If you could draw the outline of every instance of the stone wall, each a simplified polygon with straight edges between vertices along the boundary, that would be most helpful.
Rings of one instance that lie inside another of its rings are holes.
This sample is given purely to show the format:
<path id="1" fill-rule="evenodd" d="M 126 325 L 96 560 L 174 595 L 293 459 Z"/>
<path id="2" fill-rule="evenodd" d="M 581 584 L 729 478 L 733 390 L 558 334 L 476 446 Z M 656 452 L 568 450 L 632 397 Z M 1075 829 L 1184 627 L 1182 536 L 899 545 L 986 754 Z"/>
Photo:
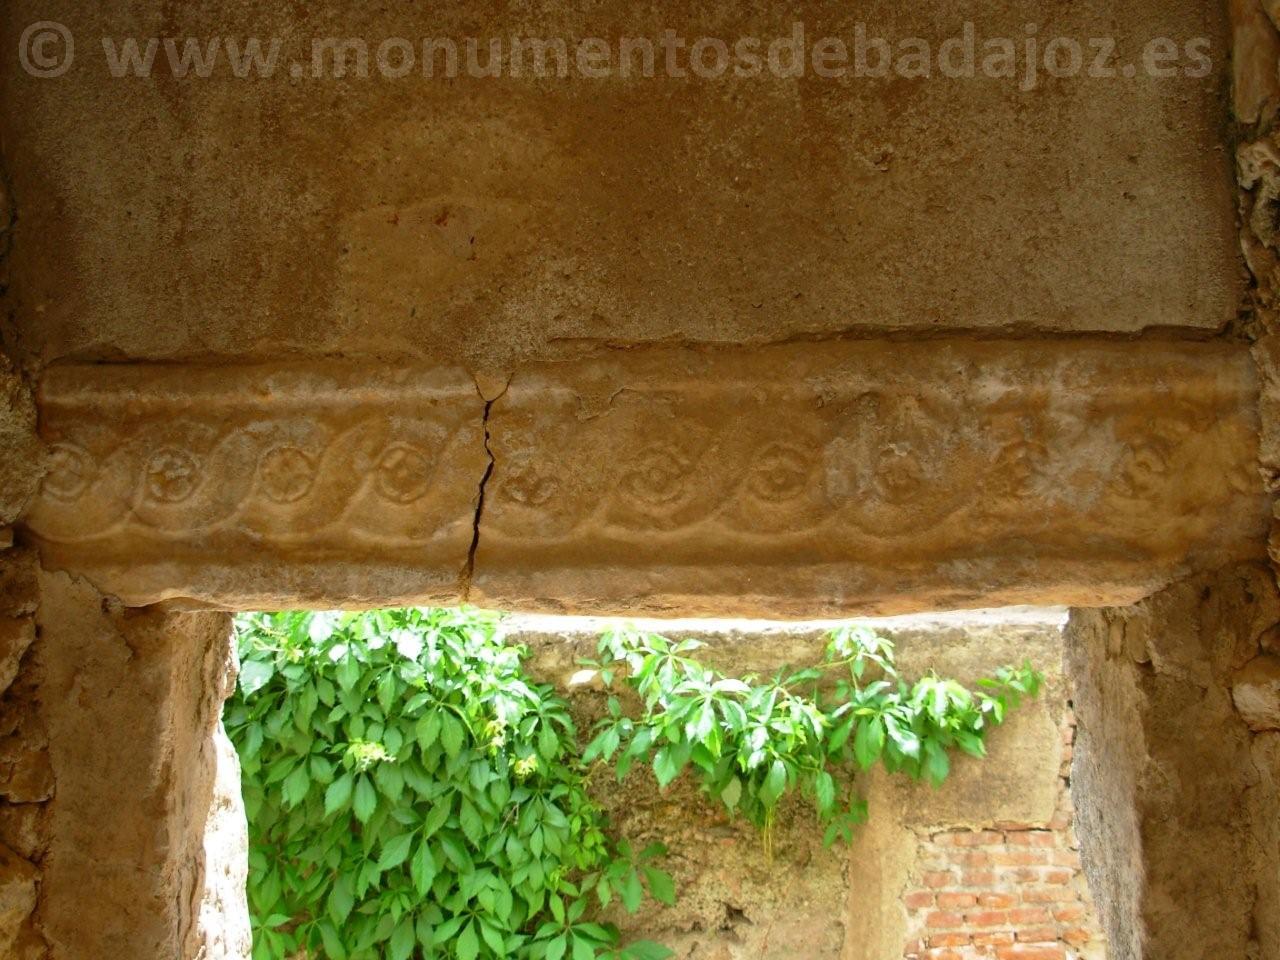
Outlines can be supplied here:
<path id="1" fill-rule="evenodd" d="M 35 434 L 36 411 L 30 388 L 0 353 L 0 954 L 20 960 L 44 960 L 47 948 L 35 913 L 44 889 L 42 867 L 49 849 L 51 804 L 55 789 L 47 725 L 40 711 L 42 674 L 36 653 L 39 561 L 33 548 L 16 546 L 13 525 L 35 494 L 44 468 L 42 447 Z M 7 284 L 7 253 L 12 212 L 0 168 L 0 290 Z"/>
<path id="2" fill-rule="evenodd" d="M 1039 960 L 1102 956 L 1069 826 L 1069 795 L 1064 764 L 1069 764 L 1071 723 L 1061 665 L 1061 616 L 1008 610 L 1000 615 L 966 614 L 867 621 L 894 638 L 905 674 L 914 676 L 932 669 L 970 682 L 997 665 L 1029 658 L 1046 673 L 1049 683 L 1041 699 L 1027 704 L 991 737 L 988 759 L 957 758 L 952 777 L 938 790 L 878 774 L 864 778 L 872 820 L 860 830 L 852 848 L 823 849 L 812 813 L 802 801 L 783 805 L 772 864 L 752 827 L 726 817 L 683 780 L 661 793 L 647 772 L 634 773 L 620 786 L 605 780 L 598 789 L 618 830 L 636 842 L 666 842 L 679 896 L 674 909 L 648 908 L 636 918 L 617 918 L 630 933 L 658 938 L 689 960 L 793 960 L 797 957 L 839 960 L 960 960 L 1017 957 Z M 706 643 L 702 658 L 738 675 L 817 661 L 826 633 L 814 627 L 729 621 L 657 621 L 647 625 L 671 637 L 695 636 Z M 579 656 L 593 652 L 601 623 L 518 617 L 509 624 L 512 639 L 531 645 L 535 673 L 570 689 L 575 710 L 585 724 L 600 707 L 603 695 L 591 685 L 572 686 Z M 929 886 L 955 867 L 946 886 Z"/>
<path id="3" fill-rule="evenodd" d="M 235 676 L 226 614 L 128 610 L 88 584 L 57 573 L 41 577 L 38 619 L 39 713 L 49 733 L 49 757 L 56 788 L 49 810 L 49 833 L 38 922 L 51 947 L 51 960 L 78 960 L 92 956 L 173 957 L 185 960 L 219 960 L 244 957 L 249 942 L 243 881 L 247 867 L 247 842 L 237 764 L 221 730 L 221 707 Z"/>
<path id="4" fill-rule="evenodd" d="M 42 960 L 46 956 L 45 943 L 35 916 L 37 901 L 43 892 L 42 866 L 47 856 L 50 837 L 50 814 L 55 787 L 47 727 L 40 713 L 41 674 L 34 649 L 37 565 L 33 551 L 10 550 L 0 555 L 0 601 L 3 617 L 3 660 L 0 664 L 0 679 L 6 689 L 0 697 L 0 954 L 23 960 Z"/>
<path id="5" fill-rule="evenodd" d="M 244 933 L 232 922 L 222 945 L 201 941 L 202 917 L 237 916 L 235 874 L 201 866 L 200 828 L 238 830 L 216 726 L 226 620 L 147 607 L 165 599 L 218 607 L 365 604 L 466 597 L 539 608 L 817 614 L 1038 601 L 1133 606 L 1076 616 L 1073 667 L 1079 688 L 1081 837 L 1117 960 L 1280 956 L 1271 645 L 1270 571 L 1197 577 L 1218 565 L 1259 560 L 1280 474 L 1278 10 L 1270 0 L 997 1 L 983 7 L 983 32 L 1016 37 L 1032 22 L 1073 37 L 1117 36 L 1125 60 L 1156 35 L 1211 41 L 1209 76 L 1047 84 L 1034 91 L 961 79 L 824 85 L 814 78 L 546 82 L 506 79 L 406 85 L 373 81 L 108 80 L 94 61 L 102 36 L 310 36 L 657 35 L 786 36 L 800 19 L 812 35 L 853 35 L 855 23 L 940 42 L 972 15 L 961 4 L 841 3 L 576 6 L 560 2 L 394 6 L 14 0 L 0 8 L 0 47 L 13 52 L 28 23 L 55 19 L 79 37 L 80 63 L 61 80 L 28 76 L 10 55 L 0 73 L 0 343 L 18 367 L 0 364 L 0 545 L 45 470 L 27 381 L 47 383 L 45 414 L 81 402 L 79 419 L 45 416 L 51 482 L 0 565 L 0 955 L 94 957 L 88 924 L 124 956 L 237 953 Z M 874 819 L 847 862 L 807 847 L 799 820 L 782 860 L 802 882 L 778 884 L 733 829 L 712 820 L 684 823 L 696 847 L 733 853 L 681 865 L 694 896 L 673 933 L 687 951 L 822 952 L 862 960 L 898 956 L 911 928 L 905 901 L 923 836 L 975 836 L 1000 821 L 1048 825 L 1061 789 L 1056 776 L 994 785 L 998 761 L 932 795 L 870 783 Z M 430 390 L 381 393 L 375 431 L 342 405 L 387 373 Z M 676 794 L 626 805 L 641 833 L 689 808 Z M 91 850 L 106 905 L 76 917 L 84 892 L 70 879 Z M 291 409 L 288 359 L 328 387 Z M 1029 712 L 1032 732 L 1032 753 L 1055 740 L 1058 718 Z M 174 395 L 222 378 L 233 387 L 174 405 Z M 142 385 L 122 399 L 100 383 L 133 377 Z M 1238 195 L 1248 276 L 1236 257 Z M 85 818 L 116 816 L 96 835 Z M 986 802 L 990 823 L 964 819 Z"/>
<path id="6" fill-rule="evenodd" d="M 591 6 L 544 0 L 512 10 L 499 4 L 249 6 L 232 0 L 164 8 L 149 0 L 11 0 L 0 19 L 0 48 L 13 52 L 26 25 L 46 19 L 64 23 L 78 39 L 79 61 L 64 78 L 30 78 L 10 56 L 0 86 L 0 131 L 20 214 L 14 250 L 23 360 L 183 360 L 325 356 L 422 359 L 508 373 L 525 360 L 576 357 L 644 343 L 754 344 L 866 334 L 1148 332 L 1210 335 L 1235 318 L 1240 288 L 1228 154 L 1221 149 L 1229 30 L 1224 4 L 1199 0 L 1139 0 L 1102 7 L 1048 0 L 906 6 L 893 0 L 646 6 L 611 0 Z M 786 38 L 800 21 L 809 37 L 854 38 L 857 23 L 890 39 L 958 37 L 967 19 L 986 37 L 1025 38 L 1028 22 L 1050 35 L 1118 38 L 1117 62 L 1140 62 L 1142 45 L 1156 37 L 1208 39 L 1213 62 L 1209 76 L 1046 81 L 1029 93 L 1010 80 L 792 77 L 519 78 L 298 79 L 282 66 L 272 78 L 109 78 L 100 37 L 283 37 L 283 56 L 309 67 L 311 37 L 363 38 L 372 53 L 385 37 L 551 38 L 684 36 Z"/>
<path id="7" fill-rule="evenodd" d="M 1280 616 L 1280 600 L 1272 572 L 1261 565 L 1192 577 L 1131 608 L 1073 612 L 1068 630 L 1068 663 L 1079 721 L 1073 784 L 1083 858 L 1114 960 L 1202 960 L 1206 957 L 1270 958 L 1280 955 L 1280 831 L 1276 735 L 1259 716 L 1277 709 L 1276 687 L 1258 679 L 1271 653 Z M 1253 730 L 1233 701 L 1234 690 L 1258 728 Z"/>

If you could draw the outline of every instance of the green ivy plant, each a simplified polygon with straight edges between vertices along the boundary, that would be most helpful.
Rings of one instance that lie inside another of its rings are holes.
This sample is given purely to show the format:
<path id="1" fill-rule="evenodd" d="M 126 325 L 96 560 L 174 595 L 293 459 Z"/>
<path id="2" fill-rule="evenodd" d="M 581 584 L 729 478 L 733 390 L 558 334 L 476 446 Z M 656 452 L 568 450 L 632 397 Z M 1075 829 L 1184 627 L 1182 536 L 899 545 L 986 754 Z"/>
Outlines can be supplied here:
<path id="1" fill-rule="evenodd" d="M 354 614 L 258 614 L 237 619 L 241 680 L 225 715 L 226 728 L 240 755 L 250 835 L 250 904 L 254 925 L 254 960 L 305 957 L 351 960 L 526 958 L 530 960 L 594 960 L 599 957 L 660 960 L 671 952 L 649 941 L 622 945 L 617 927 L 590 919 L 591 908 L 615 901 L 634 912 L 646 894 L 669 904 L 675 896 L 671 878 L 653 862 L 664 852 L 660 845 L 638 852 L 606 835 L 602 811 L 587 793 L 584 763 L 566 703 L 551 687 L 531 682 L 522 669 L 523 648 L 503 644 L 496 616 L 469 611 L 403 609 Z"/>
<path id="2" fill-rule="evenodd" d="M 756 677 L 730 678 L 691 657 L 701 643 L 627 630 L 605 633 L 598 645 L 598 660 L 588 662 L 611 688 L 621 677 L 643 704 L 639 716 L 628 716 L 617 696 L 612 696 L 583 759 L 613 761 L 620 780 L 636 762 L 649 765 L 663 788 L 690 768 L 704 793 L 761 830 L 767 856 L 772 857 L 775 816 L 782 798 L 796 790 L 812 798 L 827 844 L 851 838 L 855 826 L 866 819 L 866 804 L 845 772 L 881 763 L 889 770 L 939 784 L 948 776 L 953 747 L 980 758 L 985 755 L 984 738 L 1024 696 L 1036 697 L 1044 679 L 1028 662 L 1018 668 L 1005 667 L 978 682 L 976 690 L 932 674 L 909 684 L 897 674 L 893 642 L 864 627 L 850 626 L 832 631 L 819 666 L 761 680 Z"/>
<path id="3" fill-rule="evenodd" d="M 689 769 L 707 795 L 760 828 L 770 857 L 778 804 L 796 790 L 812 798 L 828 844 L 850 837 L 867 810 L 848 773 L 875 764 L 938 784 L 947 776 L 953 747 L 982 757 L 985 736 L 1023 696 L 1036 696 L 1043 679 L 1030 665 L 1001 669 L 974 689 L 931 675 L 910 684 L 897 675 L 892 642 L 861 626 L 835 630 L 818 666 L 765 679 L 728 677 L 691 657 L 701 644 L 626 630 L 603 635 L 594 665 L 610 689 L 623 682 L 640 700 L 630 713 L 616 694 L 583 752 L 564 698 L 523 672 L 524 647 L 503 643 L 498 616 L 474 611 L 403 609 L 351 614 L 254 614 L 237 619 L 241 677 L 224 719 L 241 758 L 250 834 L 250 904 L 254 925 L 254 960 L 313 957 L 331 960 L 598 960 L 662 960 L 671 952 L 647 940 L 624 944 L 617 928 L 592 917 L 615 902 L 634 913 L 646 895 L 669 905 L 675 900 L 672 879 L 657 866 L 660 844 L 638 852 L 613 837 L 586 786 L 593 766 L 612 762 L 620 779 L 637 763 L 651 766 L 662 788 Z"/>

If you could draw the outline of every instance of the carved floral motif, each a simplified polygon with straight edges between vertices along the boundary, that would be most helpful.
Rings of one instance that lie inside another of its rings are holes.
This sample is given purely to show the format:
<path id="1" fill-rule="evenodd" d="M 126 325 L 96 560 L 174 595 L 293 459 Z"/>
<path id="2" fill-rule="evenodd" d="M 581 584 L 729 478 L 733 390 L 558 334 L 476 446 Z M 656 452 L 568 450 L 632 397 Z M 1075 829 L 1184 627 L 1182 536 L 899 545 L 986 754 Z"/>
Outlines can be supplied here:
<path id="1" fill-rule="evenodd" d="M 174 448 L 164 448 L 151 455 L 145 467 L 145 491 L 150 498 L 160 503 L 179 503 L 191 496 L 199 482 L 199 465 L 194 457 L 186 451 Z"/>
<path id="2" fill-rule="evenodd" d="M 261 462 L 260 471 L 264 493 L 271 501 L 282 504 L 298 501 L 306 495 L 313 485 L 316 475 L 316 465 L 312 458 L 296 447 L 284 446 L 274 448 L 266 453 Z"/>

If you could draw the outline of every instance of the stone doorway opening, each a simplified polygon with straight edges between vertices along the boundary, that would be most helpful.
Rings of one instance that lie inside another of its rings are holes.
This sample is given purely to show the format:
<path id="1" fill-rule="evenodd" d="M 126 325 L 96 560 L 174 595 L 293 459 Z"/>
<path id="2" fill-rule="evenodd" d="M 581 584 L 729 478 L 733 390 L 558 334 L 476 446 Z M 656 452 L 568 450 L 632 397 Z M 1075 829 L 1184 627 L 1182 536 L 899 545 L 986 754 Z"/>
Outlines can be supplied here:
<path id="1" fill-rule="evenodd" d="M 1070 768 L 1075 722 L 1062 658 L 1067 614 L 1062 608 L 1007 608 L 859 621 L 894 642 L 904 676 L 933 672 L 970 683 L 1002 663 L 1029 660 L 1046 675 L 1046 688 L 990 736 L 988 759 L 957 758 L 949 779 L 938 789 L 874 771 L 859 780 L 871 814 L 850 844 L 826 848 L 807 803 L 784 806 L 772 861 L 765 857 L 758 832 L 701 795 L 686 776 L 661 791 L 646 768 L 618 784 L 608 774 L 593 788 L 614 829 L 638 847 L 659 841 L 670 851 L 663 862 L 676 879 L 676 905 L 647 904 L 638 915 L 620 918 L 626 938 L 660 941 L 682 959 L 803 958 L 818 960 L 1006 960 L 1104 960 L 1105 942 L 1083 872 L 1072 826 Z M 699 659 L 734 675 L 770 675 L 784 667 L 800 668 L 817 662 L 830 631 L 849 621 L 655 620 L 510 614 L 501 627 L 507 642 L 527 646 L 530 674 L 564 693 L 581 724 L 601 714 L 604 695 L 594 671 L 582 669 L 602 632 L 624 625 L 704 644 Z"/>
<path id="2" fill-rule="evenodd" d="M 1106 938 L 1117 960 L 1249 956 L 1280 940 L 1280 902 L 1269 879 L 1280 869 L 1273 728 L 1235 710 L 1237 673 L 1273 653 L 1280 606 L 1264 554 L 1269 501 L 1258 483 L 1257 382 L 1247 349 L 1223 342 L 1022 341 L 942 339 L 916 344 L 856 340 L 723 349 L 657 347 L 530 366 L 497 380 L 419 362 L 50 366 L 39 387 L 40 438 L 50 449 L 48 472 L 24 519 L 8 565 L 17 643 L 37 628 L 14 685 L 10 751 L 25 783 L 8 794 L 21 819 L 6 842 L 25 865 L 15 936 L 51 944 L 53 956 L 228 956 L 224 915 L 232 901 L 204 847 L 218 781 L 214 732 L 225 689 L 230 611 L 464 603 L 529 610 L 651 614 L 851 616 L 1030 603 L 1073 604 L 1067 644 L 1088 787 L 1076 777 L 1078 824 Z M 1209 863 L 1228 909 L 1197 913 L 1195 938 L 1182 936 Z M 87 883 L 106 892 L 88 914 L 77 892 Z M 903 925 L 885 957 L 922 938 Z M 881 926 L 842 941 L 872 943 Z M 1010 957 L 1043 947 L 1014 940 Z"/>

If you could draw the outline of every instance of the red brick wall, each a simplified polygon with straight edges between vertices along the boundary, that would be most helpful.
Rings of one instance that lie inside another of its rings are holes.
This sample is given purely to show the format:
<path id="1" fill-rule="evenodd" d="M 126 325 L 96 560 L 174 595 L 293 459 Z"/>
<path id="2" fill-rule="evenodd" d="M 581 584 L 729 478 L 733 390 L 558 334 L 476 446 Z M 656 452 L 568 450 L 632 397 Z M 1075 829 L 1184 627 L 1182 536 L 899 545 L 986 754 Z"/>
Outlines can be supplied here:
<path id="1" fill-rule="evenodd" d="M 1081 869 L 1077 844 L 1071 826 L 1070 767 L 1075 721 L 1069 709 L 1063 723 L 1059 802 L 1056 817 L 1046 826 L 997 822 L 982 830 L 954 830 L 921 833 L 916 869 L 903 901 L 908 913 L 908 940 L 903 951 L 905 960 L 1103 960 L 1106 950 Z"/>

